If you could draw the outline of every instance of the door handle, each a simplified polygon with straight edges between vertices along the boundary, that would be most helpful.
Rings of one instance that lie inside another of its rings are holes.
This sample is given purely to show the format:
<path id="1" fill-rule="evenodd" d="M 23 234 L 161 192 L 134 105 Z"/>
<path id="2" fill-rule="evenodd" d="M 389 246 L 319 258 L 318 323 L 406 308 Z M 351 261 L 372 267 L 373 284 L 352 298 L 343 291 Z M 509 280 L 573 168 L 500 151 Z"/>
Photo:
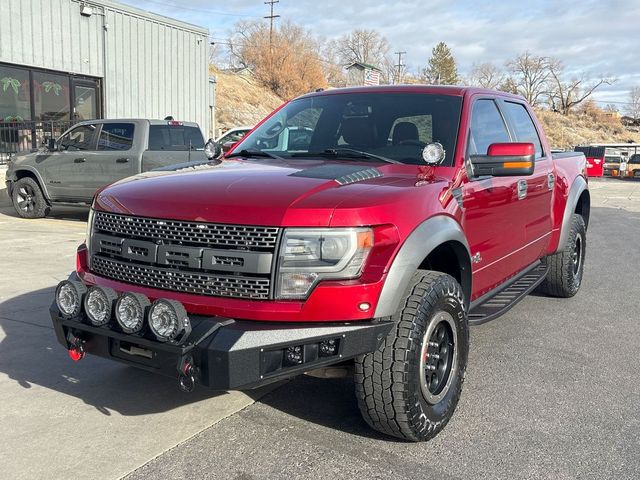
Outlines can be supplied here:
<path id="1" fill-rule="evenodd" d="M 118 158 L 116 161 L 116 163 L 128 163 L 129 159 L 127 158 Z"/>
<path id="2" fill-rule="evenodd" d="M 525 180 L 520 179 L 517 183 L 517 189 L 518 199 L 521 200 L 525 198 L 527 194 L 528 185 L 526 180 Z"/>
<path id="3" fill-rule="evenodd" d="M 83 163 L 87 160 L 84 158 L 76 158 L 75 160 L 74 158 L 74 163 Z"/>

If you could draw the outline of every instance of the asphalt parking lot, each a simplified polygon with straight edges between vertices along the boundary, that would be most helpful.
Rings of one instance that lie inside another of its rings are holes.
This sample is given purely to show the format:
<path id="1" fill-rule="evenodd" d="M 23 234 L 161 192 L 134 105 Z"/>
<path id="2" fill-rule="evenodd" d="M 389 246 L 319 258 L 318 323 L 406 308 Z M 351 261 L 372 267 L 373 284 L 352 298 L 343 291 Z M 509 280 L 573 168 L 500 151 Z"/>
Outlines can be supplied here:
<path id="1" fill-rule="evenodd" d="M 55 340 L 47 313 L 54 286 L 74 267 L 74 250 L 84 235 L 86 211 L 77 209 L 58 210 L 48 219 L 31 221 L 15 218 L 4 190 L 0 190 L 0 407 L 0 476 L 4 478 L 221 478 L 227 479 L 308 478 L 467 478 L 634 479 L 640 477 L 640 327 L 636 295 L 640 263 L 640 181 L 599 180 L 591 182 L 592 210 L 584 284 L 577 297 L 567 300 L 530 296 L 500 319 L 472 329 L 472 343 L 464 392 L 454 419 L 438 437 L 426 444 L 409 444 L 377 435 L 360 418 L 350 380 L 321 380 L 303 376 L 261 397 L 262 392 L 218 394 L 200 391 L 190 395 L 180 394 L 174 382 L 90 356 L 79 364 L 72 363 Z"/>

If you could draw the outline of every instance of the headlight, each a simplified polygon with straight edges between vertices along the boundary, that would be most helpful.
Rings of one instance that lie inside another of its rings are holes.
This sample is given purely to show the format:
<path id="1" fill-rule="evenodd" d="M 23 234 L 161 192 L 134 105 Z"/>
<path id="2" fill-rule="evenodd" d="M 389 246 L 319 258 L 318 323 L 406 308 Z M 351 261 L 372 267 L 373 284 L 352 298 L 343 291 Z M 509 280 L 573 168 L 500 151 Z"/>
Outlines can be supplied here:
<path id="1" fill-rule="evenodd" d="M 95 326 L 102 326 L 108 324 L 111 319 L 113 307 L 113 305 L 117 298 L 116 292 L 112 288 L 94 286 L 89 289 L 84 300 L 84 304 L 85 312 L 91 323 Z"/>
<path id="2" fill-rule="evenodd" d="M 57 306 L 64 318 L 72 318 L 77 317 L 80 313 L 82 308 L 83 298 L 87 291 L 87 289 L 85 285 L 79 282 L 66 280 L 59 283 L 56 289 L 55 299 Z"/>
<path id="3" fill-rule="evenodd" d="M 287 229 L 284 234 L 280 250 L 277 297 L 283 299 L 305 299 L 317 282 L 324 279 L 349 279 L 356 278 L 362 273 L 362 268 L 373 245 L 373 231 L 368 228 L 332 228 L 328 229 Z"/>
<path id="4" fill-rule="evenodd" d="M 191 325 L 185 309 L 181 303 L 175 300 L 163 299 L 158 299 L 151 306 L 149 312 L 149 327 L 158 340 L 163 342 L 174 341 L 177 343 L 184 341 L 191 331 Z"/>
<path id="5" fill-rule="evenodd" d="M 127 292 L 122 295 L 117 301 L 115 310 L 116 320 L 124 332 L 129 333 L 135 333 L 140 331 L 144 324 L 145 314 L 150 305 L 149 299 L 143 294 Z"/>

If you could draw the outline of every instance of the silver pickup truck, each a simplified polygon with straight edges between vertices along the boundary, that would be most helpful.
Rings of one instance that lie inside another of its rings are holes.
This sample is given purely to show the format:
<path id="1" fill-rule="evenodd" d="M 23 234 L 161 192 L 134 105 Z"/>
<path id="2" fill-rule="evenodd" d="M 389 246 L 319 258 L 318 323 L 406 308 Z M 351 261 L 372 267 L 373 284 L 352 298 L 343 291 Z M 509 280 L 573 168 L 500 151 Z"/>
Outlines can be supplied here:
<path id="1" fill-rule="evenodd" d="M 51 206 L 58 204 L 89 204 L 98 189 L 121 179 L 143 172 L 179 163 L 207 161 L 216 155 L 212 141 L 205 143 L 201 130 L 196 123 L 166 120 L 129 119 L 84 121 L 75 125 L 41 151 L 17 156 L 10 161 L 6 175 L 7 189 L 17 213 L 23 218 L 39 218 L 47 215 Z"/>

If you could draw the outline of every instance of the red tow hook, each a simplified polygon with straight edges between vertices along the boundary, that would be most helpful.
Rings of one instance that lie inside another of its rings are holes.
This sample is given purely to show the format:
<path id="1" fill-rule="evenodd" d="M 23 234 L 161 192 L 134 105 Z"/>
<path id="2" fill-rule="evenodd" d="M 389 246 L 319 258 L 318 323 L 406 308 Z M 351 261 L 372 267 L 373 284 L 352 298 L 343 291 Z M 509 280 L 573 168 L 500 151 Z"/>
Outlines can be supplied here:
<path id="1" fill-rule="evenodd" d="M 74 362 L 78 362 L 84 358 L 86 353 L 83 345 L 84 341 L 77 337 L 73 337 L 73 336 L 68 339 L 71 346 L 68 350 L 68 355 Z"/>
<path id="2" fill-rule="evenodd" d="M 184 392 L 188 393 L 193 391 L 195 387 L 196 382 L 199 375 L 199 369 L 195 366 L 193 362 L 193 358 L 189 356 L 189 357 L 182 359 L 178 369 L 180 373 L 179 378 L 179 388 Z"/>

